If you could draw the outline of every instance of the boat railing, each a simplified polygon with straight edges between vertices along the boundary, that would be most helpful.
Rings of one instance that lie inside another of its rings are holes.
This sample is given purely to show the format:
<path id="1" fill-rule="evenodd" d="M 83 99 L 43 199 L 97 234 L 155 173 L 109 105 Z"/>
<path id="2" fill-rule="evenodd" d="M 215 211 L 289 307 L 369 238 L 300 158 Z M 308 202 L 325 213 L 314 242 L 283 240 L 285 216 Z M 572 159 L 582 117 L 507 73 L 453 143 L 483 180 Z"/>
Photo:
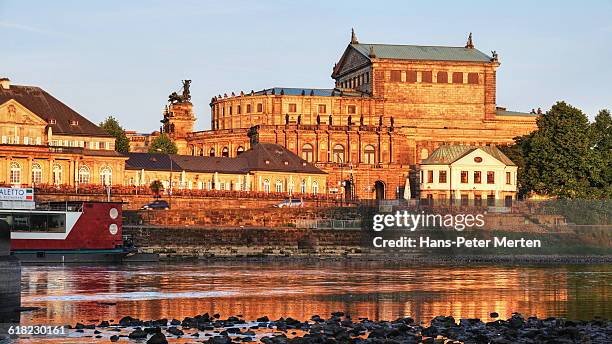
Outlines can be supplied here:
<path id="1" fill-rule="evenodd" d="M 44 202 L 42 203 L 37 203 L 35 209 L 38 210 L 56 211 L 73 212 L 83 212 L 83 203 L 67 202 Z"/>

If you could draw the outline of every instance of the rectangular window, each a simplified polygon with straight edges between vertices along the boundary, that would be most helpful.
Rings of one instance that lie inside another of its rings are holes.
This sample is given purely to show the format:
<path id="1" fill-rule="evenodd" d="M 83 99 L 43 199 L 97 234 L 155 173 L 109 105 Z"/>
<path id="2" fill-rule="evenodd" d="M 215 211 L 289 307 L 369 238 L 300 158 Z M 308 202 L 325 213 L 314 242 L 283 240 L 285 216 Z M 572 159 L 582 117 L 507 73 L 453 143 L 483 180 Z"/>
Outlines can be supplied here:
<path id="1" fill-rule="evenodd" d="M 461 72 L 453 72 L 452 77 L 452 82 L 455 83 L 463 83 L 463 73 Z"/>
<path id="2" fill-rule="evenodd" d="M 447 172 L 445 171 L 439 171 L 439 183 L 443 184 L 447 182 Z"/>
<path id="3" fill-rule="evenodd" d="M 350 114 L 356 114 L 356 106 L 354 105 L 348 105 L 347 108 L 347 113 Z"/>
<path id="4" fill-rule="evenodd" d="M 294 113 L 297 112 L 297 105 L 294 103 L 290 104 L 288 104 L 288 112 Z"/>
<path id="5" fill-rule="evenodd" d="M 447 72 L 443 71 L 441 71 L 437 73 L 437 83 L 448 83 L 448 76 Z"/>
<path id="6" fill-rule="evenodd" d="M 252 105 L 248 104 L 246 106 L 246 113 L 251 113 L 251 106 Z"/>
<path id="7" fill-rule="evenodd" d="M 512 185 L 511 178 L 511 172 L 506 172 L 506 184 L 510 185 L 511 183 Z"/>
<path id="8" fill-rule="evenodd" d="M 318 107 L 318 113 L 321 114 L 325 114 L 326 112 L 326 105 L 324 104 L 319 104 Z"/>
<path id="9" fill-rule="evenodd" d="M 468 206 L 469 202 L 469 198 L 468 195 L 461 195 L 461 205 L 464 206 Z"/>
<path id="10" fill-rule="evenodd" d="M 406 74 L 406 82 L 410 83 L 414 83 L 417 82 L 417 72 L 415 71 L 407 71 Z"/>
<path id="11" fill-rule="evenodd" d="M 495 196 L 494 194 L 491 194 L 487 195 L 487 206 L 495 206 Z"/>
<path id="12" fill-rule="evenodd" d="M 421 73 L 421 82 L 424 83 L 432 83 L 432 72 L 430 71 L 424 71 L 422 72 Z"/>
<path id="13" fill-rule="evenodd" d="M 476 184 L 480 184 L 481 182 L 481 171 L 474 171 L 474 183 Z"/>
<path id="14" fill-rule="evenodd" d="M 237 105 L 237 114 L 241 114 L 241 106 L 239 105 Z"/>
<path id="15" fill-rule="evenodd" d="M 370 82 L 369 72 L 366 72 L 365 75 L 365 82 L 366 84 Z"/>
<path id="16" fill-rule="evenodd" d="M 461 183 L 468 183 L 468 171 L 461 171 Z"/>
<path id="17" fill-rule="evenodd" d="M 257 106 L 257 112 L 259 113 L 263 112 L 263 105 L 262 103 L 258 103 Z"/>
<path id="18" fill-rule="evenodd" d="M 233 113 L 233 111 L 231 110 L 233 110 L 231 105 L 229 108 L 229 114 L 232 115 Z"/>
<path id="19" fill-rule="evenodd" d="M 474 195 L 474 205 L 477 206 L 482 206 L 482 196 L 480 195 Z"/>
<path id="20" fill-rule="evenodd" d="M 428 176 L 427 181 L 429 183 L 433 183 L 433 170 L 429 170 L 428 172 Z"/>
<path id="21" fill-rule="evenodd" d="M 494 184 L 495 182 L 495 175 L 494 171 L 488 171 L 487 174 L 487 184 Z"/>
<path id="22" fill-rule="evenodd" d="M 478 84 L 479 82 L 479 78 L 478 73 L 468 73 L 468 84 Z"/>
<path id="23" fill-rule="evenodd" d="M 390 74 L 390 81 L 393 82 L 400 82 L 401 80 L 401 71 L 397 70 L 392 70 Z"/>

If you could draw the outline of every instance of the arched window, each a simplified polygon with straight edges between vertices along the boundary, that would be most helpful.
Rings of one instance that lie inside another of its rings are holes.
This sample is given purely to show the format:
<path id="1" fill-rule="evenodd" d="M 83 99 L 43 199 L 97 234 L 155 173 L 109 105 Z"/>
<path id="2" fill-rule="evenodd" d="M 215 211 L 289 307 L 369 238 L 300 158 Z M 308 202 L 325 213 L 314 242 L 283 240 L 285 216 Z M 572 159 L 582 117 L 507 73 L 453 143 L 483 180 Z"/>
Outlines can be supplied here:
<path id="1" fill-rule="evenodd" d="M 306 180 L 304 179 L 302 179 L 300 188 L 300 192 L 303 194 L 307 193 L 306 192 Z"/>
<path id="2" fill-rule="evenodd" d="M 282 193 L 283 191 L 283 184 L 281 180 L 277 180 L 275 184 L 275 191 L 278 193 Z"/>
<path id="3" fill-rule="evenodd" d="M 38 184 L 42 183 L 42 168 L 40 164 L 38 163 L 33 163 L 32 166 L 32 184 Z"/>
<path id="4" fill-rule="evenodd" d="M 267 179 L 266 178 L 263 182 L 263 184 L 264 192 L 269 193 L 270 191 L 270 181 Z"/>
<path id="5" fill-rule="evenodd" d="M 312 162 L 313 160 L 313 146 L 310 144 L 307 143 L 303 145 L 302 150 L 301 156 L 303 160 L 305 160 L 309 162 Z"/>
<path id="6" fill-rule="evenodd" d="M 21 184 L 21 166 L 16 162 L 11 162 L 10 167 L 10 183 L 13 184 Z"/>
<path id="7" fill-rule="evenodd" d="M 199 151 L 199 155 L 202 156 L 204 155 L 204 149 L 202 146 Z"/>
<path id="8" fill-rule="evenodd" d="M 374 146 L 370 145 L 366 145 L 364 149 L 364 158 L 363 162 L 366 164 L 375 164 L 375 150 Z"/>
<path id="9" fill-rule="evenodd" d="M 312 184 L 312 194 L 318 194 L 319 189 L 318 182 L 314 181 Z"/>
<path id="10" fill-rule="evenodd" d="M 336 163 L 345 163 L 345 153 L 344 146 L 340 144 L 336 144 L 333 148 L 332 155 L 332 161 Z"/>
<path id="11" fill-rule="evenodd" d="M 107 167 L 102 168 L 100 172 L 100 181 L 102 185 L 108 186 L 112 185 L 112 171 L 110 167 L 106 166 Z"/>
<path id="12" fill-rule="evenodd" d="M 222 157 L 229 157 L 229 149 L 226 147 L 225 146 L 222 150 Z"/>
<path id="13" fill-rule="evenodd" d="M 214 148 L 211 148 L 209 152 L 209 156 L 211 157 L 215 157 L 215 152 Z"/>
<path id="14" fill-rule="evenodd" d="M 294 185 L 293 181 L 291 181 L 288 183 L 287 190 L 288 194 L 291 195 L 294 193 Z"/>
<path id="15" fill-rule="evenodd" d="M 60 185 L 62 182 L 63 176 L 62 169 L 61 165 L 57 164 L 54 164 L 53 167 L 53 184 L 56 185 Z"/>
<path id="16" fill-rule="evenodd" d="M 237 149 L 236 154 L 237 156 L 243 153 L 244 151 L 244 147 L 240 146 Z"/>
<path id="17" fill-rule="evenodd" d="M 81 166 L 79 169 L 78 176 L 78 180 L 80 184 L 89 184 L 90 182 L 90 171 L 88 167 L 86 166 Z"/>

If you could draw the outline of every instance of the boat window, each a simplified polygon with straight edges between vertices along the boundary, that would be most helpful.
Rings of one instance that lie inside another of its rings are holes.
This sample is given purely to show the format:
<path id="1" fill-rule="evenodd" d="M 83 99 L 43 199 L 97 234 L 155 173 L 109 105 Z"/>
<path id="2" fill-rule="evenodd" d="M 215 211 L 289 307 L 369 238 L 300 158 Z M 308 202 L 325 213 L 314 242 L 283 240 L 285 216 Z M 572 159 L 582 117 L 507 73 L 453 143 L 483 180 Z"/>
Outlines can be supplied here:
<path id="1" fill-rule="evenodd" d="M 3 221 L 7 223 L 11 231 L 43 232 L 63 233 L 66 229 L 66 218 L 65 214 L 33 213 L 0 213 L 0 221 Z"/>

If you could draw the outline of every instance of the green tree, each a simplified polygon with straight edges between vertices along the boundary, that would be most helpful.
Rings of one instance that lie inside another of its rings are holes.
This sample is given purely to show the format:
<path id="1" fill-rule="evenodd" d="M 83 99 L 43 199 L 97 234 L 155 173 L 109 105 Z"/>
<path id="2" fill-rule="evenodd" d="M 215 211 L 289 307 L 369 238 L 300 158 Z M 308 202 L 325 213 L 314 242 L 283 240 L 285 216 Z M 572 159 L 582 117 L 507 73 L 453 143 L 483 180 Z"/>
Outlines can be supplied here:
<path id="1" fill-rule="evenodd" d="M 563 102 L 558 102 L 547 112 L 538 118 L 537 123 L 538 129 L 534 132 L 521 143 L 521 148 L 524 159 L 524 168 L 522 181 L 525 189 L 533 191 L 543 195 L 555 196 L 563 198 L 593 198 L 600 192 L 596 184 L 600 180 L 601 166 L 592 147 L 592 131 L 587 117 L 582 111 Z"/>
<path id="2" fill-rule="evenodd" d="M 159 180 L 155 180 L 151 182 L 150 187 L 151 190 L 157 198 L 160 194 L 162 192 L 164 188 L 162 183 Z"/>
<path id="3" fill-rule="evenodd" d="M 526 164 L 525 159 L 524 152 L 528 150 L 528 146 L 533 135 L 533 133 L 526 135 L 513 138 L 515 142 L 513 145 L 503 146 L 499 147 L 502 152 L 511 160 L 516 164 L 518 168 L 517 175 L 517 183 L 519 196 L 522 197 L 526 196 L 530 192 L 529 185 L 530 185 L 529 181 L 525 179 L 525 166 Z"/>
<path id="4" fill-rule="evenodd" d="M 598 160 L 601 165 L 600 185 L 599 185 L 602 191 L 602 197 L 607 198 L 612 198 L 612 115 L 610 111 L 606 109 L 599 112 L 595 118 L 595 120 L 591 125 L 592 147 L 593 151 L 597 154 Z"/>
<path id="5" fill-rule="evenodd" d="M 121 127 L 119 123 L 113 116 L 109 116 L 105 121 L 101 122 L 99 126 L 105 131 L 109 134 L 115 137 L 115 150 L 118 152 L 125 153 L 129 152 L 129 140 L 126 135 L 125 130 Z"/>
<path id="6" fill-rule="evenodd" d="M 172 140 L 166 134 L 162 134 L 154 139 L 149 149 L 149 153 L 175 154 L 176 154 L 178 150 L 176 146 Z"/>

